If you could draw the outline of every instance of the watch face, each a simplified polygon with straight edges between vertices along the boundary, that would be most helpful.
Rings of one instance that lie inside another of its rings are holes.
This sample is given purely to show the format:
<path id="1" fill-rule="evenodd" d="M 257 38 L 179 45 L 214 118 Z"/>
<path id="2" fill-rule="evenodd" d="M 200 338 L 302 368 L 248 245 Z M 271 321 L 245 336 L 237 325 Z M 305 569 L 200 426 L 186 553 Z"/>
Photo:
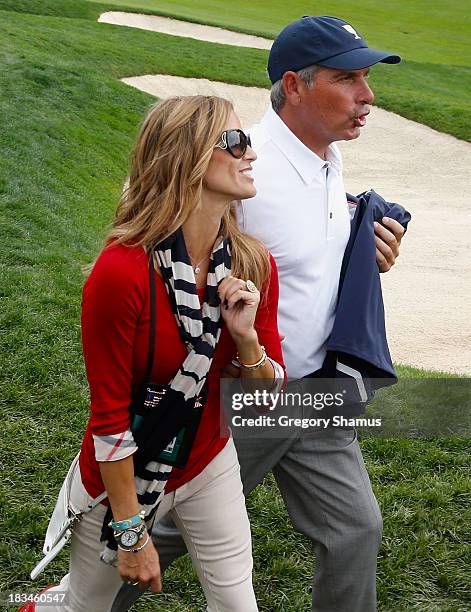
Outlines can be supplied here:
<path id="1" fill-rule="evenodd" d="M 130 547 L 134 545 L 138 542 L 139 537 L 137 533 L 134 531 L 124 531 L 122 535 L 121 536 L 120 541 L 121 545 L 126 547 Z"/>

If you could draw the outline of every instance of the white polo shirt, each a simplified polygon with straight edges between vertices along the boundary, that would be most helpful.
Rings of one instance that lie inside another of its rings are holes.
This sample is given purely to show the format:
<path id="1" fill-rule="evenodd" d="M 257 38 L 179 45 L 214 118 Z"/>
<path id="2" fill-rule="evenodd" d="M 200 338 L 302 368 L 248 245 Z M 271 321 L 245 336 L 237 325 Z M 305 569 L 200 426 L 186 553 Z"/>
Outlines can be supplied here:
<path id="1" fill-rule="evenodd" d="M 317 156 L 294 135 L 270 106 L 260 123 L 250 130 L 252 145 L 258 156 L 253 165 L 257 196 L 242 203 L 240 222 L 245 231 L 259 238 L 273 254 L 279 270 L 280 296 L 278 321 L 280 333 L 287 337 L 282 346 L 289 377 L 296 378 L 304 376 L 320 368 L 325 356 L 325 344 L 332 329 L 336 305 L 341 263 L 350 232 L 350 219 L 343 181 L 341 155 L 335 143 L 329 146 L 326 161 Z"/>

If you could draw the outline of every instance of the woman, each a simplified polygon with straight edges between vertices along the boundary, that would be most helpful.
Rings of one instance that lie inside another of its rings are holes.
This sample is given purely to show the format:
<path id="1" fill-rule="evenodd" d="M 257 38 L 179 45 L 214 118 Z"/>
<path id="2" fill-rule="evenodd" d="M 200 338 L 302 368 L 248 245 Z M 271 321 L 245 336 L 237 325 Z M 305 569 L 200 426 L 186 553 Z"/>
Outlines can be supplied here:
<path id="1" fill-rule="evenodd" d="M 120 202 L 112 231 L 84 286 L 82 310 L 83 349 L 91 398 L 91 414 L 72 483 L 71 506 L 80 511 L 105 491 L 106 499 L 86 513 L 75 528 L 72 539 L 70 573 L 47 593 L 67 591 L 68 602 L 58 610 L 78 612 L 108 612 L 124 580 L 159 593 L 161 586 L 158 554 L 146 530 L 169 511 L 186 541 L 206 597 L 209 610 L 257 611 L 251 576 L 252 565 L 250 533 L 235 450 L 227 428 L 221 433 L 219 397 L 221 372 L 235 357 L 240 363 L 240 377 L 276 385 L 284 376 L 277 324 L 278 279 L 274 262 L 261 244 L 239 230 L 234 201 L 253 197 L 256 192 L 251 175 L 251 162 L 256 159 L 230 103 L 217 97 L 176 97 L 157 103 L 150 111 L 139 133 L 132 160 L 129 185 Z M 169 385 L 190 400 L 205 391 L 206 397 L 199 427 L 185 468 L 172 468 L 153 461 L 136 477 L 133 455 L 137 452 L 129 407 L 138 387 L 147 379 L 150 322 L 149 255 L 155 267 L 155 342 L 150 381 Z M 106 525 L 111 517 L 112 537 Z"/>

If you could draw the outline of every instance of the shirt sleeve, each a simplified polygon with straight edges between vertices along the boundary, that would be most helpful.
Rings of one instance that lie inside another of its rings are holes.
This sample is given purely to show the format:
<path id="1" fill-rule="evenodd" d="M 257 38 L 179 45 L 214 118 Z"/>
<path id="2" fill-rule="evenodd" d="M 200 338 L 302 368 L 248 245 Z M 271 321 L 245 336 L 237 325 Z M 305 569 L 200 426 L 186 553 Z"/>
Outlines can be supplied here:
<path id="1" fill-rule="evenodd" d="M 144 250 L 120 245 L 105 248 L 98 258 L 84 286 L 82 301 L 82 340 L 85 365 L 90 391 L 90 427 L 94 440 L 97 461 L 112 461 L 124 458 L 137 450 L 131 431 L 129 407 L 131 398 L 133 370 L 134 340 L 137 326 L 146 298 L 146 256 Z"/>
<path id="2" fill-rule="evenodd" d="M 275 382 L 273 391 L 278 391 L 283 385 L 286 379 L 286 371 L 282 351 L 277 319 L 278 310 L 279 290 L 278 274 L 276 264 L 272 255 L 270 254 L 271 273 L 270 278 L 262 296 L 255 320 L 255 326 L 260 344 L 264 346 L 268 357 L 273 365 L 275 373 Z"/>

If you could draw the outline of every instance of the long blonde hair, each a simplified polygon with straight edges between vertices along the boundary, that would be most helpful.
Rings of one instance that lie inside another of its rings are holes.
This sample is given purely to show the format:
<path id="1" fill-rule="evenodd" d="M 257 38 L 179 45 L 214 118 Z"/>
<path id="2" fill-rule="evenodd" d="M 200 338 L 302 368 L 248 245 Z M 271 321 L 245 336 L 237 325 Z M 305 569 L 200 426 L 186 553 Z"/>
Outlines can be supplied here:
<path id="1" fill-rule="evenodd" d="M 150 248 L 165 239 L 181 227 L 201 202 L 203 182 L 214 148 L 226 126 L 233 107 L 229 101 L 215 96 L 190 96 L 186 97 L 174 97 L 158 102 L 152 106 L 140 130 L 132 155 L 129 182 L 120 199 L 112 227 L 106 242 L 123 243 Z M 237 203 L 233 203 L 223 215 L 221 229 L 222 235 L 230 240 L 232 257 L 232 275 L 246 280 L 250 278 L 260 289 L 270 278 L 270 263 L 267 250 L 257 239 L 242 232 L 237 221 L 236 209 Z"/>

